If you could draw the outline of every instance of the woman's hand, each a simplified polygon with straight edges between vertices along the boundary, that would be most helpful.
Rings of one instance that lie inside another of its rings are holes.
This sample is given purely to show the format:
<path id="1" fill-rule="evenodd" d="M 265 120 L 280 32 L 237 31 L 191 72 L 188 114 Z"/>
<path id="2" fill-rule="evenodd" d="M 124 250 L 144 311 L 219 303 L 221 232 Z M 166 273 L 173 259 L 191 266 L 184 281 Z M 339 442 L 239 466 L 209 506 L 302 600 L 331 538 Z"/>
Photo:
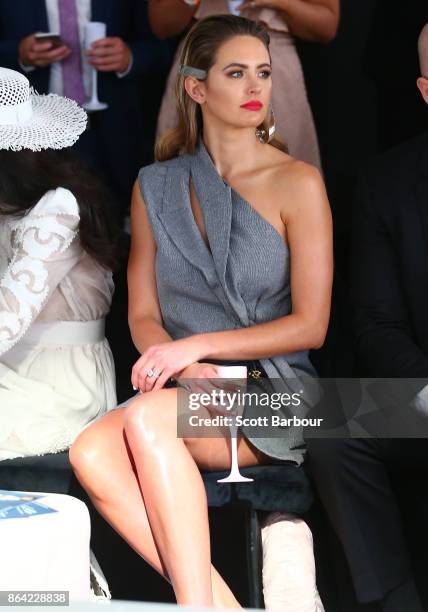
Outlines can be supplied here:
<path id="1" fill-rule="evenodd" d="M 184 369 L 193 364 L 203 357 L 203 347 L 201 341 L 195 337 L 190 337 L 174 341 L 153 345 L 147 349 L 133 367 L 131 379 L 134 388 L 139 388 L 142 392 L 146 392 L 163 388 L 168 379 L 176 374 L 180 375 Z"/>
<path id="2" fill-rule="evenodd" d="M 244 0 L 243 4 L 238 6 L 239 10 L 259 8 L 272 8 L 277 10 L 284 15 L 284 19 L 291 33 L 298 38 L 312 42 L 328 43 L 335 37 L 339 22 L 340 4 L 339 0 Z"/>
<path id="3" fill-rule="evenodd" d="M 257 8 L 268 8 L 281 9 L 283 8 L 282 4 L 282 0 L 243 0 L 242 4 L 237 6 L 238 10 Z"/>
<path id="4" fill-rule="evenodd" d="M 219 373 L 219 366 L 209 363 L 194 363 L 184 369 L 180 375 L 176 379 L 182 381 L 189 381 L 185 386 L 191 394 L 201 394 L 220 397 L 218 395 L 221 390 L 229 394 L 233 394 L 241 390 L 242 392 L 242 387 L 237 386 L 234 380 L 224 380 Z M 216 404 L 203 405 L 209 412 L 217 415 L 230 416 L 230 409 L 226 409 L 228 404 L 223 405 L 217 401 Z M 220 378 L 220 382 L 215 381 Z"/>
<path id="5" fill-rule="evenodd" d="M 215 364 L 200 362 L 191 364 L 183 369 L 176 378 L 177 380 L 190 379 L 205 379 L 214 378 L 218 377 L 218 372 L 217 367 Z"/>

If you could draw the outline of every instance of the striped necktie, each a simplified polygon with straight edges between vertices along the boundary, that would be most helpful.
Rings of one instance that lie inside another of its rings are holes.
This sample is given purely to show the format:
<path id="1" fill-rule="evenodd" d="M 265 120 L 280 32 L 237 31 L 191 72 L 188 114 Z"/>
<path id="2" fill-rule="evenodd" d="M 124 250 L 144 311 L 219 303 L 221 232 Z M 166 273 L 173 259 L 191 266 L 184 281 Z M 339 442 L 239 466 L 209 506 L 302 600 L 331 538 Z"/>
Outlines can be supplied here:
<path id="1" fill-rule="evenodd" d="M 60 27 L 61 37 L 65 45 L 69 47 L 72 52 L 69 57 L 62 62 L 64 90 L 64 96 L 75 100 L 80 104 L 84 103 L 85 97 L 81 63 L 81 49 L 76 4 L 76 0 L 58 0 L 59 8 Z"/>

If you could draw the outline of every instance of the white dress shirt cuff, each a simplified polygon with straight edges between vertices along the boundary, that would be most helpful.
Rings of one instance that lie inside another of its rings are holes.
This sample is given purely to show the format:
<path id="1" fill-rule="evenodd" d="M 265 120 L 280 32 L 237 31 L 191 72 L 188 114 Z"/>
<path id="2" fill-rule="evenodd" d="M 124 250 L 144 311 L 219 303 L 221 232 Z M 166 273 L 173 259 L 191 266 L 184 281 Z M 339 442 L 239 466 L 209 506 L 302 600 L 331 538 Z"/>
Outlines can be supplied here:
<path id="1" fill-rule="evenodd" d="M 131 58 L 128 66 L 126 70 L 122 72 L 116 72 L 117 77 L 119 78 L 123 78 L 129 74 L 132 69 L 134 61 L 133 55 L 131 52 Z"/>
<path id="2" fill-rule="evenodd" d="M 29 73 L 35 70 L 36 68 L 35 66 L 29 65 L 24 65 L 18 58 L 18 62 L 20 67 L 25 73 Z"/>

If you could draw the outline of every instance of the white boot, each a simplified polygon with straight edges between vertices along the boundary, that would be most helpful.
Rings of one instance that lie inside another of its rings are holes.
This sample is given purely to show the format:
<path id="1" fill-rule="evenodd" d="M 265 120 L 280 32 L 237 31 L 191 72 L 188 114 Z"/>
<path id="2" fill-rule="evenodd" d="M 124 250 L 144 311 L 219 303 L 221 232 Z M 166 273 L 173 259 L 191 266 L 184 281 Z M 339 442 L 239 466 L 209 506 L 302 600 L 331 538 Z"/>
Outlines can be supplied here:
<path id="1" fill-rule="evenodd" d="M 283 513 L 273 513 L 268 516 L 262 529 L 263 561 L 263 587 L 265 607 L 268 612 L 325 612 L 317 589 L 312 534 L 308 526 L 302 519 Z"/>

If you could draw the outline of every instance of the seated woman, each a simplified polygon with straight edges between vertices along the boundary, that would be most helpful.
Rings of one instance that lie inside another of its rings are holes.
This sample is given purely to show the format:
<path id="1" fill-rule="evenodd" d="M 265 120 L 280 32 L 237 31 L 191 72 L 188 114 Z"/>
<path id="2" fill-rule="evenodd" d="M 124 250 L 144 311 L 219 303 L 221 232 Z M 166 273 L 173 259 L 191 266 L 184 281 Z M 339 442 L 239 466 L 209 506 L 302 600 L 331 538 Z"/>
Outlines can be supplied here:
<path id="1" fill-rule="evenodd" d="M 115 264 L 116 255 L 112 229 L 108 223 L 103 192 L 67 153 L 55 151 L 71 146 L 86 127 L 86 114 L 75 102 L 55 95 L 40 96 L 31 92 L 28 80 L 21 73 L 0 68 L 0 460 L 57 452 L 67 449 L 86 425 L 116 404 L 114 364 L 108 343 L 104 336 L 104 317 L 109 311 L 113 290 L 111 267 Z"/>
<path id="2" fill-rule="evenodd" d="M 177 438 L 177 391 L 169 380 L 217 378 L 219 362 L 243 362 L 273 378 L 296 381 L 316 375 L 308 358 L 308 349 L 323 344 L 329 318 L 332 272 L 331 217 L 323 183 L 317 170 L 286 155 L 272 138 L 274 125 L 265 125 L 272 87 L 268 36 L 263 27 L 248 19 L 226 15 L 202 19 L 189 31 L 182 50 L 181 69 L 176 91 L 180 119 L 177 128 L 157 144 L 157 162 L 141 170 L 132 203 L 132 244 L 129 265 L 129 318 L 133 339 L 142 356 L 132 369 L 132 385 L 142 391 L 126 407 L 110 412 L 83 432 L 71 449 L 70 459 L 80 480 L 100 512 L 143 558 L 172 583 L 178 604 L 240 608 L 238 602 L 220 575 L 211 565 L 207 502 L 200 470 L 224 470 L 230 467 L 230 446 L 227 437 Z M 239 440 L 238 456 L 240 466 L 267 464 L 279 458 L 301 464 L 305 456 L 301 429 L 283 427 L 277 436 L 258 438 L 247 433 Z M 314 582 L 311 606 L 299 609 L 316 610 Z M 201 408 L 198 415 L 209 417 L 209 411 Z"/>
<path id="3" fill-rule="evenodd" d="M 198 20 L 208 16 L 233 13 L 262 23 L 268 31 L 270 38 L 270 52 L 274 77 L 272 96 L 273 111 L 275 112 L 277 134 L 282 141 L 286 143 L 289 151 L 292 156 L 321 168 L 321 163 L 316 130 L 307 94 L 302 66 L 295 45 L 296 38 L 311 42 L 326 43 L 331 41 L 335 36 L 339 20 L 339 0 L 157 0 L 148 0 L 150 24 L 155 34 L 161 38 L 175 36 L 184 31 L 193 20 Z M 162 135 L 177 123 L 177 112 L 175 107 L 174 84 L 178 70 L 178 60 L 182 51 L 179 46 L 169 75 L 162 102 L 158 122 L 158 134 Z"/>

